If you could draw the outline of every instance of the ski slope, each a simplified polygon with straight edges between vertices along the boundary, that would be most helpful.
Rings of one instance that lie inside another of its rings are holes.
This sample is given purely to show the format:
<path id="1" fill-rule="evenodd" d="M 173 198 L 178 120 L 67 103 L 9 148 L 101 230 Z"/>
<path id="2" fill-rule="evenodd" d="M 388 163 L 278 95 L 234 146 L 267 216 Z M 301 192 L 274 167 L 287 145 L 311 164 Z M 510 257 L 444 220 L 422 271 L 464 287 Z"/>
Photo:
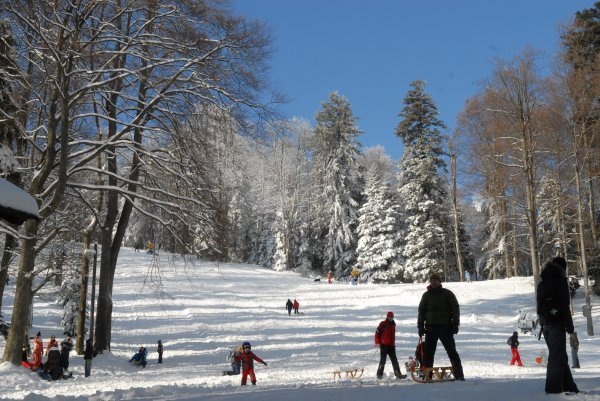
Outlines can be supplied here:
<path id="1" fill-rule="evenodd" d="M 0 399 L 21 400 L 147 400 L 290 401 L 439 400 L 462 401 L 466 398 L 489 401 L 521 400 L 536 401 L 561 399 L 578 400 L 600 400 L 600 339 L 587 336 L 581 310 L 583 296 L 581 288 L 575 298 L 575 325 L 581 343 L 579 353 L 581 368 L 573 371 L 576 383 L 587 394 L 547 396 L 544 391 L 545 368 L 536 364 L 535 359 L 546 346 L 532 335 L 520 335 L 523 368 L 509 366 L 511 355 L 506 339 L 514 332 L 519 310 L 534 310 L 532 278 L 443 284 L 455 293 L 461 306 L 461 327 L 456 339 L 467 381 L 436 384 L 417 384 L 410 380 L 374 379 L 379 356 L 373 342 L 374 331 L 389 309 L 395 313 L 397 326 L 397 353 L 404 374 L 404 362 L 413 354 L 418 339 L 416 325 L 417 307 L 426 284 L 370 285 L 329 284 L 286 272 L 277 272 L 251 265 L 188 261 L 165 254 L 155 257 L 123 248 L 115 277 L 112 343 L 111 350 L 94 358 L 91 378 L 83 378 L 83 357 L 71 353 L 71 367 L 75 379 L 52 382 L 41 380 L 37 374 L 7 363 L 0 364 Z M 229 368 L 226 358 L 228 351 L 243 341 L 250 341 L 256 354 L 267 362 L 268 366 L 254 365 L 259 385 L 240 387 L 240 376 L 222 376 L 220 372 Z M 64 339 L 59 323 L 61 312 L 51 293 L 44 293 L 35 299 L 32 333 L 41 331 L 45 345 L 51 335 Z M 341 367 L 365 367 L 365 374 L 358 380 L 333 380 L 332 371 Z M 142 344 L 150 350 L 146 369 L 132 367 L 127 361 Z M 11 318 L 14 284 L 12 279 L 6 291 L 3 312 L 7 320 Z M 288 317 L 285 305 L 288 298 L 299 300 L 301 315 Z M 448 359 L 440 343 L 436 356 L 436 365 L 449 365 Z M 164 343 L 164 365 L 156 365 L 158 338 Z M 600 315 L 596 307 L 593 322 L 598 322 Z M 390 375 L 391 365 L 388 361 L 385 372 Z M 4 351 L 4 342 L 0 339 L 0 352 Z"/>

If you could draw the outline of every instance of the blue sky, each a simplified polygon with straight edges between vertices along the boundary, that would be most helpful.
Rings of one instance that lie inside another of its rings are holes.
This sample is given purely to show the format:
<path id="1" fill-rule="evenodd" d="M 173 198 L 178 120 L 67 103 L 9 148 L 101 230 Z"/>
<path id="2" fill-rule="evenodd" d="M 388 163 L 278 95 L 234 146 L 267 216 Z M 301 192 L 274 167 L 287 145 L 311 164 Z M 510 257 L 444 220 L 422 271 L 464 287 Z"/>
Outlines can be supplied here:
<path id="1" fill-rule="evenodd" d="M 426 91 L 431 94 L 450 133 L 454 127 L 457 115 L 462 109 L 466 100 L 479 91 L 482 80 L 490 76 L 495 58 L 509 59 L 523 51 L 528 45 L 545 53 L 548 63 L 559 47 L 559 28 L 573 18 L 575 12 L 593 6 L 594 1 L 569 0 L 333 0 L 234 0 L 233 11 L 249 18 L 262 20 L 271 28 L 274 39 L 273 53 L 270 61 L 272 84 L 289 98 L 289 102 L 280 108 L 285 115 L 305 118 L 311 121 L 330 92 L 336 91 L 348 98 L 363 133 L 359 140 L 366 146 L 383 145 L 389 155 L 397 160 L 402 154 L 402 143 L 394 134 L 403 100 L 411 81 L 421 79 L 427 82 Z"/>

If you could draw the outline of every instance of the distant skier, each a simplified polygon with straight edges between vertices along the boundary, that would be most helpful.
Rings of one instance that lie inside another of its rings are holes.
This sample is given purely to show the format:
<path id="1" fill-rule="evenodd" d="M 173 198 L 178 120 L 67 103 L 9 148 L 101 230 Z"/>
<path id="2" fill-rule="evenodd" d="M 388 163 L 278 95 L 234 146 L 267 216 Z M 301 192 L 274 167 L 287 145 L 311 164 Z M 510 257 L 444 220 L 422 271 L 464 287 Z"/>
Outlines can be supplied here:
<path id="1" fill-rule="evenodd" d="M 518 349 L 519 343 L 518 336 L 518 332 L 514 331 L 511 337 L 508 338 L 507 343 L 510 346 L 512 354 L 512 358 L 510 364 L 512 366 L 514 366 L 515 362 L 521 367 L 523 366 Z"/>
<path id="2" fill-rule="evenodd" d="M 291 300 L 289 298 L 286 303 L 286 308 L 288 312 L 288 316 L 291 316 L 291 312 L 293 307 L 293 304 Z"/>
<path id="3" fill-rule="evenodd" d="M 294 314 L 299 314 L 299 302 L 295 299 L 294 298 L 293 304 Z"/>
<path id="4" fill-rule="evenodd" d="M 242 344 L 243 352 L 235 358 L 242 362 L 242 374 L 241 385 L 246 385 L 247 381 L 247 377 L 250 376 L 250 378 L 252 385 L 256 385 L 256 377 L 254 371 L 254 361 L 260 362 L 267 367 L 267 363 L 257 356 L 251 351 L 251 345 L 249 342 L 245 342 Z"/>

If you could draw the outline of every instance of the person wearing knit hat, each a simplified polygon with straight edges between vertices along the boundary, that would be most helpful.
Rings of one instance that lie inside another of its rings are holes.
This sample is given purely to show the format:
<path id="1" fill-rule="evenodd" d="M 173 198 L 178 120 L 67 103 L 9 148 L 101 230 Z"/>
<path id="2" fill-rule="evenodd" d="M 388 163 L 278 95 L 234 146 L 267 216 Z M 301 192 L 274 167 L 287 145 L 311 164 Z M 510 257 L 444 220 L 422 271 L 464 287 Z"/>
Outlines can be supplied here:
<path id="1" fill-rule="evenodd" d="M 566 347 L 566 333 L 571 334 L 575 331 L 572 316 L 570 310 L 570 297 L 567 278 L 565 274 L 567 265 L 566 260 L 561 257 L 556 257 L 546 263 L 540 274 L 541 280 L 537 287 L 536 295 L 537 301 L 537 311 L 541 325 L 541 329 L 549 352 L 546 375 L 545 393 L 559 393 L 566 392 L 575 393 L 579 392 L 578 387 L 574 381 L 569 365 Z"/>
<path id="2" fill-rule="evenodd" d="M 386 315 L 386 319 L 380 322 L 374 336 L 375 346 L 380 348 L 380 360 L 377 371 L 377 379 L 383 379 L 383 373 L 387 357 L 389 357 L 393 367 L 396 378 L 403 379 L 407 377 L 401 373 L 396 354 L 395 345 L 395 330 L 394 313 L 390 310 Z"/>
<path id="3" fill-rule="evenodd" d="M 430 276 L 430 283 L 419 304 L 418 311 L 418 331 L 419 337 L 425 336 L 425 347 L 426 351 L 423 366 L 431 369 L 434 365 L 434 358 L 438 340 L 439 339 L 444 347 L 450 360 L 454 373 L 455 378 L 464 382 L 464 375 L 461 360 L 455 345 L 454 335 L 458 333 L 458 329 L 460 322 L 460 310 L 458 302 L 452 291 L 442 287 L 441 277 L 435 273 Z"/>

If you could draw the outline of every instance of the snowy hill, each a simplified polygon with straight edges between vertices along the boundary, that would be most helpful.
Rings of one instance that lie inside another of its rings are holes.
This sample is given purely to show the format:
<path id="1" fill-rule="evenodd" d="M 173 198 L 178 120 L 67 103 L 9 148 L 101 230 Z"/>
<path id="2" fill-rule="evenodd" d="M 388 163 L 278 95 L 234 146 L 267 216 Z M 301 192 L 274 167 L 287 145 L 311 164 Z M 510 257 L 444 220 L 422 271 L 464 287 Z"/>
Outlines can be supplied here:
<path id="1" fill-rule="evenodd" d="M 159 273 L 151 256 L 124 248 L 115 277 L 112 349 L 94 359 L 91 378 L 83 378 L 83 357 L 71 354 L 71 364 L 75 379 L 48 383 L 24 368 L 5 363 L 0 365 L 0 399 L 53 400 L 229 400 L 262 401 L 266 400 L 313 401 L 338 400 L 463 400 L 467 398 L 493 400 L 544 400 L 555 399 L 600 400 L 600 339 L 586 336 L 585 321 L 581 314 L 582 292 L 577 293 L 574 320 L 581 343 L 579 355 L 582 368 L 574 371 L 575 381 L 587 394 L 547 396 L 544 392 L 545 368 L 536 364 L 535 359 L 546 346 L 531 335 L 520 335 L 523 368 L 509 366 L 510 352 L 505 340 L 515 330 L 518 310 L 534 310 L 533 281 L 527 278 L 468 283 L 443 284 L 455 293 L 461 305 L 461 327 L 456 339 L 467 381 L 439 384 L 418 384 L 411 381 L 375 380 L 375 373 L 379 355 L 372 341 L 375 329 L 388 310 L 395 312 L 397 327 L 397 352 L 401 366 L 414 351 L 418 337 L 416 327 L 417 305 L 425 288 L 424 284 L 396 285 L 362 285 L 332 284 L 248 265 L 222 264 L 195 261 L 187 263 L 161 255 Z M 256 367 L 258 386 L 240 387 L 240 376 L 221 376 L 221 371 L 230 368 L 225 359 L 229 350 L 243 341 L 251 341 L 254 352 L 270 365 Z M 61 310 L 45 296 L 35 301 L 32 332 L 41 331 L 45 344 L 50 335 L 63 336 L 59 326 Z M 338 367 L 363 366 L 366 374 L 359 380 L 333 380 L 331 372 Z M 127 361 L 141 344 L 149 349 L 149 365 L 144 369 L 132 367 Z M 287 298 L 298 299 L 302 315 L 288 317 L 285 305 Z M 11 279 L 3 312 L 10 320 L 14 283 Z M 160 338 L 164 345 L 164 365 L 156 365 L 156 343 Z M 436 365 L 450 364 L 440 343 L 436 357 Z M 388 360 L 386 375 L 392 371 Z M 600 319 L 596 308 L 595 323 Z M 0 339 L 0 353 L 5 345 Z"/>

